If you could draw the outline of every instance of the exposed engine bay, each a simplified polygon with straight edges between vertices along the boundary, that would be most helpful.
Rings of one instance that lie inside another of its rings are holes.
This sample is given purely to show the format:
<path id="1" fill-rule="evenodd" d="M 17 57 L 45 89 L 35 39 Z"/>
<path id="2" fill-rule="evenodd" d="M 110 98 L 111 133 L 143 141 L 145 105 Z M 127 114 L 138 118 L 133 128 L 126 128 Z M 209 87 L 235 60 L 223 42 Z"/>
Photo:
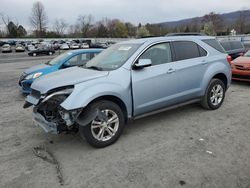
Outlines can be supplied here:
<path id="1" fill-rule="evenodd" d="M 33 112 L 33 118 L 35 123 L 39 126 L 43 128 L 46 132 L 50 132 L 56 134 L 63 132 L 68 132 L 72 131 L 74 132 L 78 131 L 79 126 L 86 126 L 97 117 L 100 119 L 105 120 L 108 118 L 100 110 L 91 108 L 91 106 L 74 110 L 68 111 L 61 107 L 61 103 L 70 95 L 67 89 L 62 91 L 58 91 L 48 94 L 45 98 L 40 98 L 40 95 L 36 96 L 37 99 L 39 96 L 39 103 L 36 105 L 34 105 Z M 24 106 L 25 109 L 33 104 L 27 103 Z"/>
<path id="2" fill-rule="evenodd" d="M 57 128 L 57 133 L 59 133 L 65 131 L 76 131 L 78 126 L 76 125 L 75 124 L 75 120 L 79 115 L 81 112 L 81 110 L 77 110 L 70 112 L 65 111 L 60 105 L 67 97 L 67 95 L 56 95 L 46 100 L 42 100 L 38 105 L 34 107 L 33 112 L 42 115 L 47 122 L 50 122 L 55 124 Z"/>

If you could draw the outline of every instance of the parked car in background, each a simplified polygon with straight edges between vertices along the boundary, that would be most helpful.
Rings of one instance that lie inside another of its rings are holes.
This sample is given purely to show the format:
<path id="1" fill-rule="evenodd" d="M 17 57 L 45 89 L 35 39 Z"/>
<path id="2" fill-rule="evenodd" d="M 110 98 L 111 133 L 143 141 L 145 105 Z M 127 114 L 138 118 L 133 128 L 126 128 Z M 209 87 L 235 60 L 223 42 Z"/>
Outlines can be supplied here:
<path id="1" fill-rule="evenodd" d="M 231 62 L 232 74 L 232 78 L 233 80 L 246 81 L 250 81 L 250 51 L 249 51 L 244 54 L 244 55 L 239 57 L 235 59 Z"/>
<path id="2" fill-rule="evenodd" d="M 225 41 L 220 41 L 220 43 L 225 50 L 227 54 L 229 54 L 232 58 L 233 59 L 237 58 L 238 57 L 243 55 L 246 51 L 246 50 L 243 43 L 240 41 L 232 40 L 229 40 Z"/>
<path id="3" fill-rule="evenodd" d="M 40 55 L 53 55 L 55 52 L 55 50 L 51 48 L 43 47 L 41 48 L 40 48 L 33 50 L 28 53 L 29 56 L 35 56 L 33 57 Z"/>
<path id="4" fill-rule="evenodd" d="M 101 48 L 105 49 L 109 47 L 108 46 L 106 43 L 96 42 L 98 43 L 92 43 L 90 44 L 90 48 Z"/>
<path id="5" fill-rule="evenodd" d="M 17 44 L 15 48 L 15 51 L 18 52 L 24 52 L 25 51 L 25 47 L 21 44 Z"/>
<path id="6" fill-rule="evenodd" d="M 82 49 L 88 49 L 89 48 L 89 44 L 87 43 L 82 43 L 81 46 Z"/>
<path id="7" fill-rule="evenodd" d="M 76 43 L 72 43 L 71 45 L 70 43 L 70 49 L 79 49 L 80 48 L 80 44 Z"/>
<path id="8" fill-rule="evenodd" d="M 75 66 L 81 66 L 94 57 L 103 50 L 99 49 L 95 49 L 87 50 L 89 49 L 85 49 L 83 50 L 79 50 L 69 51 L 62 54 L 58 56 L 50 61 L 46 63 L 34 66 L 24 71 L 19 80 L 19 86 L 21 87 L 21 91 L 26 94 L 30 93 L 30 86 L 33 82 L 36 79 L 47 74 L 63 69 Z"/>
<path id="9" fill-rule="evenodd" d="M 34 45 L 30 44 L 26 46 L 26 49 L 29 51 L 34 51 L 36 49 Z"/>
<path id="10" fill-rule="evenodd" d="M 200 102 L 204 108 L 212 110 L 218 109 L 222 104 L 224 100 L 225 94 L 231 82 L 231 70 L 230 65 L 227 60 L 227 54 L 218 50 L 207 44 L 208 40 L 221 47 L 218 43 L 215 38 L 204 36 L 179 36 L 177 37 L 163 37 L 139 39 L 118 43 L 105 50 L 82 67 L 75 67 L 59 71 L 54 74 L 47 75 L 42 78 L 36 80 L 31 86 L 31 93 L 26 99 L 25 108 L 33 105 L 33 118 L 36 124 L 43 128 L 47 132 L 56 134 L 66 131 L 79 129 L 80 135 L 84 135 L 87 142 L 96 147 L 105 147 L 115 142 L 121 134 L 125 124 L 128 120 L 139 118 L 168 109 L 196 102 Z"/>
<path id="11" fill-rule="evenodd" d="M 2 53 L 12 52 L 12 49 L 10 45 L 8 44 L 4 44 L 2 47 Z"/>
<path id="12" fill-rule="evenodd" d="M 69 50 L 70 49 L 68 44 L 66 43 L 65 43 L 61 45 L 60 48 L 62 50 Z"/>
<path id="13" fill-rule="evenodd" d="M 107 47 L 109 47 L 117 43 L 112 41 L 111 41 L 107 41 L 109 42 L 106 42 Z"/>
<path id="14" fill-rule="evenodd" d="M 15 46 L 17 42 L 14 40 L 8 40 L 7 43 L 12 46 Z"/>
<path id="15" fill-rule="evenodd" d="M 8 43 L 4 41 L 0 41 L 0 46 L 4 46 L 2 45 L 6 44 Z"/>

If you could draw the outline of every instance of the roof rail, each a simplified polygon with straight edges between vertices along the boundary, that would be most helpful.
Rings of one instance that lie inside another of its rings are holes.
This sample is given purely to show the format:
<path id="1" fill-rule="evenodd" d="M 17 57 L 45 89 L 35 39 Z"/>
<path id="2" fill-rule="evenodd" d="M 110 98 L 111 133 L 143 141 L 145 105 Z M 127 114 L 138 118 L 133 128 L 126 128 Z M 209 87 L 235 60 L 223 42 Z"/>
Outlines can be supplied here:
<path id="1" fill-rule="evenodd" d="M 165 36 L 208 36 L 206 34 L 202 33 L 188 32 L 186 33 L 170 33 Z"/>

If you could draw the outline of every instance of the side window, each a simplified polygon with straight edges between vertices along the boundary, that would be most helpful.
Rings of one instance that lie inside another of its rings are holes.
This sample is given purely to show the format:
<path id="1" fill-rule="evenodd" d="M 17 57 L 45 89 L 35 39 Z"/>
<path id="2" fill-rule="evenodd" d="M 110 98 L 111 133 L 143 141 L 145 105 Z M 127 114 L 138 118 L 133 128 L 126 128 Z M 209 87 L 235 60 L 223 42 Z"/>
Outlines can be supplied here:
<path id="1" fill-rule="evenodd" d="M 90 53 L 89 56 L 89 60 L 93 58 L 99 54 L 97 53 Z"/>
<path id="2" fill-rule="evenodd" d="M 197 45 L 199 50 L 200 56 L 202 57 L 207 55 L 207 51 L 202 48 L 201 46 Z"/>
<path id="3" fill-rule="evenodd" d="M 100 53 L 93 53 L 92 56 L 92 58 L 98 55 Z"/>
<path id="4" fill-rule="evenodd" d="M 91 59 L 92 55 L 93 54 L 90 53 L 86 54 L 82 54 L 81 59 L 81 63 L 85 63 Z"/>
<path id="5" fill-rule="evenodd" d="M 76 66 L 80 65 L 81 58 L 82 54 L 78 54 L 80 55 L 77 55 L 68 60 L 69 65 L 72 66 Z"/>
<path id="6" fill-rule="evenodd" d="M 141 55 L 140 59 L 151 59 L 152 63 L 152 65 L 157 65 L 165 63 L 168 63 L 172 61 L 172 58 L 170 44 L 168 43 L 161 43 L 163 44 L 158 44 L 153 46 L 148 49 Z"/>
<path id="7" fill-rule="evenodd" d="M 226 41 L 224 42 L 225 41 L 221 42 L 222 47 L 227 51 L 228 51 L 232 50 L 229 42 Z"/>
<path id="8" fill-rule="evenodd" d="M 89 61 L 90 59 L 90 54 L 80 54 L 78 55 L 77 55 L 68 60 L 68 62 L 70 65 L 71 66 L 78 66 L 83 65 Z"/>
<path id="9" fill-rule="evenodd" d="M 240 41 L 231 41 L 230 44 L 233 50 L 240 49 L 244 48 L 244 47 Z"/>
<path id="10" fill-rule="evenodd" d="M 175 48 L 176 59 L 177 61 L 182 60 L 194 58 L 200 57 L 200 54 L 198 46 L 196 43 L 188 41 L 175 41 L 177 42 L 173 42 L 174 50 Z"/>
<path id="11" fill-rule="evenodd" d="M 222 53 L 225 53 L 225 50 L 224 49 L 219 42 L 215 39 L 205 39 L 201 41 L 205 42 L 207 45 L 208 45 L 212 47 Z"/>

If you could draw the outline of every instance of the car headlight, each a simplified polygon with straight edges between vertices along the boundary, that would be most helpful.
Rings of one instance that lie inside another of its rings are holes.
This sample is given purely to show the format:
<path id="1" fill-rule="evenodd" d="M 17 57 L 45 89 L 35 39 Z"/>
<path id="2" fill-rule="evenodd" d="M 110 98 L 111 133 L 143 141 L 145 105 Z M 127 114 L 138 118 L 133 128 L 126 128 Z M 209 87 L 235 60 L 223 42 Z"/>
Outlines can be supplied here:
<path id="1" fill-rule="evenodd" d="M 74 88 L 70 87 L 68 88 L 67 88 L 57 91 L 51 93 L 45 97 L 42 101 L 42 103 L 46 101 L 55 96 L 62 95 L 66 95 L 67 96 L 71 94 L 73 92 Z"/>
<path id="2" fill-rule="evenodd" d="M 25 77 L 27 78 L 25 78 L 26 80 L 33 79 L 40 77 L 43 73 L 42 72 L 38 72 L 38 73 L 31 74 Z"/>

